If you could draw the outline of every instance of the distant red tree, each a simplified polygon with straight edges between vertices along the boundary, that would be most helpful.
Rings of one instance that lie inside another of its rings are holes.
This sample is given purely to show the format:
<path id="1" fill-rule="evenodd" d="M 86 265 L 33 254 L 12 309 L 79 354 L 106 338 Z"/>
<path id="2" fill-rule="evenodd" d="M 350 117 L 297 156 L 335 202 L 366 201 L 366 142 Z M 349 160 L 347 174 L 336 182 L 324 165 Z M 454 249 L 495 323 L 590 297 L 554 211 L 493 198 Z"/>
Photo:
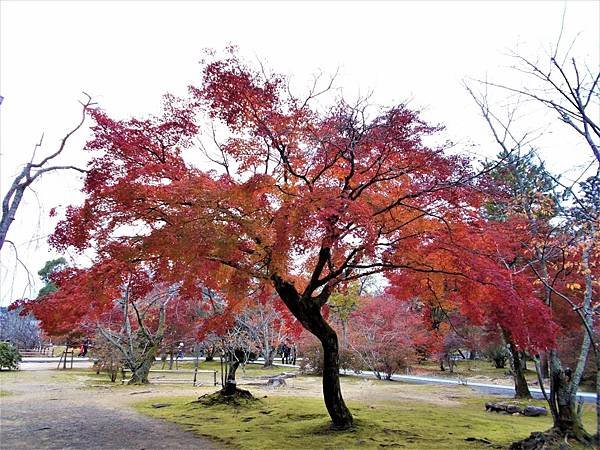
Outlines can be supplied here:
<path id="1" fill-rule="evenodd" d="M 429 341 L 429 334 L 423 325 L 420 314 L 411 310 L 410 305 L 383 296 L 371 299 L 364 299 L 359 308 L 351 314 L 351 321 L 352 325 L 349 335 L 349 343 L 359 362 L 366 368 L 374 372 L 376 377 L 390 380 L 393 375 L 406 368 L 417 360 L 417 350 Z"/>

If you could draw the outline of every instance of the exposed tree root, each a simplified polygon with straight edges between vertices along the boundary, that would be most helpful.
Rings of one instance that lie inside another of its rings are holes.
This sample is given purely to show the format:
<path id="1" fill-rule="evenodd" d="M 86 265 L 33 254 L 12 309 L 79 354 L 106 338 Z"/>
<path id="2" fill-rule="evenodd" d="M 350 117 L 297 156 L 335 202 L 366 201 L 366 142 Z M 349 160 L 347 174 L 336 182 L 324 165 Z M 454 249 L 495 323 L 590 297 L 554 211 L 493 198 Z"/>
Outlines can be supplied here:
<path id="1" fill-rule="evenodd" d="M 512 443 L 508 450 L 565 450 L 571 448 L 571 444 L 576 443 L 582 444 L 588 446 L 592 446 L 592 439 L 587 435 L 576 438 L 573 436 L 566 436 L 560 430 L 553 428 L 543 432 L 534 432 L 528 437 L 520 441 Z"/>
<path id="2" fill-rule="evenodd" d="M 206 394 L 198 398 L 194 403 L 199 403 L 205 406 L 223 405 L 238 406 L 244 406 L 254 401 L 258 401 L 249 391 L 237 388 L 233 391 L 229 390 L 227 391 L 223 389 L 219 391 L 210 394 Z"/>

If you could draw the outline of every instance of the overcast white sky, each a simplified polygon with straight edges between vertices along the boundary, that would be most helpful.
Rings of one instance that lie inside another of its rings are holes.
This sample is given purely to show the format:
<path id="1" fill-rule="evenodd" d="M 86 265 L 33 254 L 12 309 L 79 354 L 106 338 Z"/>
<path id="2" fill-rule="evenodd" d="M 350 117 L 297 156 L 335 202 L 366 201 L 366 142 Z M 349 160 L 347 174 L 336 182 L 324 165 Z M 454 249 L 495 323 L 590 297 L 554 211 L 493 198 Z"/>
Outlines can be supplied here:
<path id="1" fill-rule="evenodd" d="M 374 90 L 373 102 L 388 104 L 410 99 L 412 107 L 424 109 L 427 120 L 447 125 L 447 136 L 475 153 L 493 155 L 496 151 L 474 105 L 461 86 L 461 80 L 468 77 L 520 83 L 506 68 L 513 62 L 506 54 L 511 49 L 533 58 L 548 51 L 559 35 L 563 11 L 566 7 L 564 43 L 580 33 L 575 46 L 576 55 L 586 60 L 592 69 L 597 71 L 600 51 L 600 1 L 502 1 L 295 2 L 91 1 L 0 1 L 0 95 L 5 97 L 0 109 L 0 184 L 3 196 L 22 163 L 28 159 L 35 143 L 44 131 L 44 152 L 55 149 L 60 136 L 78 120 L 80 92 L 85 90 L 110 114 L 121 117 L 157 112 L 163 92 L 184 93 L 189 84 L 199 83 L 200 63 L 203 48 L 223 49 L 229 43 L 239 46 L 241 54 L 249 58 L 259 58 L 275 71 L 289 75 L 300 90 L 318 70 L 331 74 L 340 68 L 338 83 L 349 96 Z M 24 200 L 8 238 L 17 244 L 21 258 L 34 274 L 54 254 L 49 251 L 45 240 L 56 222 L 47 216 L 50 208 L 80 202 L 78 175 L 63 173 L 42 178 Z M 28 290 L 25 272 L 15 266 L 14 252 L 6 245 L 1 254 L 0 305 L 4 305 L 21 296 L 35 295 L 38 285 Z M 554 170 L 561 171 L 585 160 L 567 138 L 559 137 L 561 130 L 552 128 L 553 137 L 541 141 L 542 154 Z M 81 148 L 86 136 L 83 132 L 66 150 L 62 162 L 81 163 L 86 160 Z M 532 128 L 545 125 L 547 118 L 529 117 Z"/>

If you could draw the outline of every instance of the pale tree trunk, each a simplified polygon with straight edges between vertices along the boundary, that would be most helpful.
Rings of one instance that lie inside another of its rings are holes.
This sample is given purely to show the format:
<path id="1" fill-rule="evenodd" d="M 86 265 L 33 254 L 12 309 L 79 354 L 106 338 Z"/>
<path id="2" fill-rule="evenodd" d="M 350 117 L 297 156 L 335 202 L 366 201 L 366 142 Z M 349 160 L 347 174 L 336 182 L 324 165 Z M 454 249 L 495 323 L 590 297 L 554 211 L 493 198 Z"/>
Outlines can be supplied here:
<path id="1" fill-rule="evenodd" d="M 577 405 L 572 400 L 573 389 L 572 380 L 570 371 L 562 368 L 560 361 L 557 356 L 555 350 L 552 350 L 550 359 L 551 373 L 551 401 L 554 405 L 554 428 L 560 431 L 562 435 L 573 437 L 582 442 L 590 442 L 590 437 L 584 428 L 577 410 Z"/>
<path id="2" fill-rule="evenodd" d="M 156 345 L 150 345 L 149 348 L 145 349 L 141 362 L 136 361 L 129 364 L 132 371 L 132 376 L 128 383 L 129 384 L 147 384 L 150 370 L 155 360 L 157 347 Z"/>
<path id="3" fill-rule="evenodd" d="M 148 383 L 148 376 L 163 338 L 165 329 L 165 303 L 161 304 L 159 311 L 159 321 L 157 330 L 153 335 L 144 325 L 142 316 L 133 302 L 131 304 L 135 311 L 136 316 L 139 329 L 134 333 L 132 329 L 129 314 L 129 285 L 127 287 L 123 301 L 124 324 L 120 335 L 99 327 L 98 328 L 102 335 L 121 352 L 125 360 L 125 364 L 132 372 L 132 376 L 127 384 L 144 384 Z"/>
<path id="4" fill-rule="evenodd" d="M 61 142 L 57 150 L 37 163 L 34 160 L 36 156 L 36 151 L 41 147 L 43 138 L 35 146 L 30 160 L 23 168 L 19 174 L 15 177 L 2 202 L 2 213 L 0 219 L 0 251 L 6 241 L 6 237 L 11 226 L 15 219 L 17 211 L 20 205 L 26 190 L 39 177 L 45 173 L 68 169 L 72 169 L 84 173 L 86 171 L 73 166 L 51 166 L 53 160 L 62 153 L 68 140 L 74 133 L 80 129 L 85 120 L 87 110 L 92 106 L 91 97 L 85 94 L 87 98 L 86 102 L 81 102 L 82 107 L 82 115 L 78 124 L 62 138 Z"/>
<path id="5" fill-rule="evenodd" d="M 273 362 L 275 354 L 275 352 L 271 345 L 269 332 L 268 329 L 268 325 L 265 325 L 266 330 L 263 330 L 263 355 L 264 361 L 263 368 L 268 368 L 273 366 Z"/>

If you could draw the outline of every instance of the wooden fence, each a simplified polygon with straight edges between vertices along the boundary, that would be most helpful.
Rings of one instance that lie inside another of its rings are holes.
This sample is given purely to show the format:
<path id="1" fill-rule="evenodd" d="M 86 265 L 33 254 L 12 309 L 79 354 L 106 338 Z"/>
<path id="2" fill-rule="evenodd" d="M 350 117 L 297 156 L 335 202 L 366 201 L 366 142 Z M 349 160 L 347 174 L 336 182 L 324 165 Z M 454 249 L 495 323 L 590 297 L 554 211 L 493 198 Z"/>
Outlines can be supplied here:
<path id="1" fill-rule="evenodd" d="M 192 370 L 173 370 L 151 369 L 149 372 L 148 381 L 154 383 L 165 383 L 169 384 L 174 383 L 192 383 L 193 387 L 201 384 L 198 379 L 198 374 L 212 374 L 212 382 L 215 387 L 217 384 L 217 370 L 200 370 L 196 368 Z M 123 368 L 121 372 L 122 380 L 123 384 L 130 380 L 131 376 L 126 374 L 133 372 L 129 369 Z M 172 378 L 167 378 L 167 376 L 173 376 L 178 374 L 187 375 L 186 377 Z"/>
<path id="2" fill-rule="evenodd" d="M 22 357 L 44 357 L 42 356 L 53 357 L 54 355 L 54 346 L 40 346 L 40 347 L 25 349 L 19 349 L 19 353 L 20 353 Z"/>

